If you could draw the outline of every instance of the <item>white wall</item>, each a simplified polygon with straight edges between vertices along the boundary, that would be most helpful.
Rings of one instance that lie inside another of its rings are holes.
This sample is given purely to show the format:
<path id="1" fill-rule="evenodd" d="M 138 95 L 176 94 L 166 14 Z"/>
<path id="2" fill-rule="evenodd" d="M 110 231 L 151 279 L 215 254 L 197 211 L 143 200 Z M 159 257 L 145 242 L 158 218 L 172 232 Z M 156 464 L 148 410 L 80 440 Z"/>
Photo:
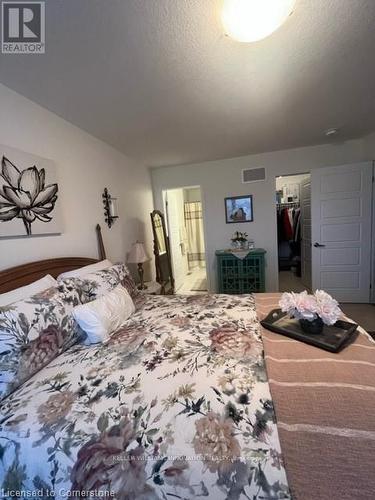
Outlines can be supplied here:
<path id="1" fill-rule="evenodd" d="M 195 187 L 191 188 L 186 188 L 183 190 L 184 194 L 184 201 L 187 202 L 196 202 L 201 201 L 201 191 L 199 187 Z"/>
<path id="2" fill-rule="evenodd" d="M 208 277 L 210 290 L 216 290 L 216 272 L 215 249 L 228 248 L 231 236 L 235 230 L 247 230 L 250 239 L 254 239 L 256 246 L 267 250 L 266 286 L 268 291 L 278 290 L 276 221 L 275 210 L 275 177 L 279 175 L 296 174 L 327 166 L 344 164 L 371 159 L 365 156 L 373 153 L 369 151 L 365 151 L 363 140 L 354 140 L 343 143 L 287 150 L 191 165 L 185 165 L 153 169 L 151 173 L 152 177 L 155 206 L 162 210 L 162 190 L 191 185 L 201 185 L 203 202 Z M 254 222 L 246 224 L 225 224 L 224 197 L 240 195 L 252 194 L 254 206 Z M 241 169 L 253 167 L 266 167 L 266 181 L 247 184 L 241 184 Z"/>
<path id="3" fill-rule="evenodd" d="M 364 153 L 367 159 L 375 160 L 375 132 L 372 133 L 363 138 L 363 145 Z"/>
<path id="4" fill-rule="evenodd" d="M 123 260 L 133 241 L 137 240 L 146 241 L 148 253 L 152 257 L 150 214 L 153 206 L 149 172 L 144 166 L 130 159 L 105 143 L 99 140 L 4 86 L 0 84 L 0 133 L 1 143 L 33 154 L 52 159 L 56 162 L 63 223 L 63 234 L 59 236 L 37 237 L 7 240 L 0 240 L 0 269 L 40 259 L 64 256 L 98 257 L 95 230 L 95 224 L 100 222 L 108 257 L 114 261 Z M 118 200 L 120 218 L 109 230 L 104 221 L 102 193 L 105 186 Z"/>

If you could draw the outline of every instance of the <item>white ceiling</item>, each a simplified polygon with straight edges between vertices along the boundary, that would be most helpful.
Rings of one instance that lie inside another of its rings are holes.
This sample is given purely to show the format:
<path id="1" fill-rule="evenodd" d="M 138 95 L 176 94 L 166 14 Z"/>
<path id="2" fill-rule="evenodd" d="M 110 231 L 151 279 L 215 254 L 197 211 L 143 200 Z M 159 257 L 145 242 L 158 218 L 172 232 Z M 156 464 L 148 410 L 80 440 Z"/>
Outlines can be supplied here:
<path id="1" fill-rule="evenodd" d="M 241 44 L 224 36 L 220 22 L 221 0 L 47 0 L 46 5 L 46 55 L 4 55 L 0 57 L 0 81 L 8 86 L 128 154 L 142 160 L 150 166 L 195 162 L 328 142 L 322 131 L 330 127 L 341 127 L 340 140 L 361 136 L 375 128 L 375 0 L 297 0 L 295 12 L 280 29 L 270 37 L 254 44 Z"/>

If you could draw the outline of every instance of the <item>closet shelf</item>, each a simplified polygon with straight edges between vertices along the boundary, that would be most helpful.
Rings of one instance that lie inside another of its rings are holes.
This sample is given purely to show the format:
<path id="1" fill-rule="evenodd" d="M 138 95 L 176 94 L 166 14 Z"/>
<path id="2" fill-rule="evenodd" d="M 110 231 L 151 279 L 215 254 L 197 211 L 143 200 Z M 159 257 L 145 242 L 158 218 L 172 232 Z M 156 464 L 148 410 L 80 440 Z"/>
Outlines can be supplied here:
<path id="1" fill-rule="evenodd" d="M 300 202 L 286 202 L 284 203 L 278 203 L 276 204 L 277 208 L 299 208 L 300 206 Z"/>

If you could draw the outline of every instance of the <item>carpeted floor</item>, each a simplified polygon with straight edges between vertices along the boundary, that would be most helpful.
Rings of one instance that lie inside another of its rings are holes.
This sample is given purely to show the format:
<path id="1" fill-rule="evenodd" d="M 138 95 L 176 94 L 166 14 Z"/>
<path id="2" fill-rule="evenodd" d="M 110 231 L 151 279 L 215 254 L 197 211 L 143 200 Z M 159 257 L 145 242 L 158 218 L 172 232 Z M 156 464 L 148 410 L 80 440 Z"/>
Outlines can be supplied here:
<path id="1" fill-rule="evenodd" d="M 369 304 L 342 303 L 340 306 L 346 316 L 350 318 L 358 324 L 362 326 L 366 331 L 370 332 L 375 336 L 375 305 Z"/>
<path id="2" fill-rule="evenodd" d="M 302 279 L 298 277 L 291 271 L 279 271 L 279 292 L 286 292 L 293 291 L 297 293 L 304 291 L 307 288 L 302 284 Z"/>

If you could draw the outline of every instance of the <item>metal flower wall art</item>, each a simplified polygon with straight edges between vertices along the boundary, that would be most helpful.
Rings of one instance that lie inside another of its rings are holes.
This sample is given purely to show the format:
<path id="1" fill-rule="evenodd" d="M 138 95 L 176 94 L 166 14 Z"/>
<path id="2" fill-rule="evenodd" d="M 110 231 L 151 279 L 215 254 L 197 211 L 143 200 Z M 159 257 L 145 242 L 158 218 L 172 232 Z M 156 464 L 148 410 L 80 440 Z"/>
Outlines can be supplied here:
<path id="1" fill-rule="evenodd" d="M 46 233 L 58 233 L 60 229 L 56 226 L 55 215 L 56 203 L 58 199 L 58 184 L 50 179 L 46 168 L 35 165 L 24 168 L 17 162 L 3 154 L 1 162 L 0 181 L 0 237 L 15 236 L 28 236 Z M 25 165 L 25 161 L 21 163 Z"/>

